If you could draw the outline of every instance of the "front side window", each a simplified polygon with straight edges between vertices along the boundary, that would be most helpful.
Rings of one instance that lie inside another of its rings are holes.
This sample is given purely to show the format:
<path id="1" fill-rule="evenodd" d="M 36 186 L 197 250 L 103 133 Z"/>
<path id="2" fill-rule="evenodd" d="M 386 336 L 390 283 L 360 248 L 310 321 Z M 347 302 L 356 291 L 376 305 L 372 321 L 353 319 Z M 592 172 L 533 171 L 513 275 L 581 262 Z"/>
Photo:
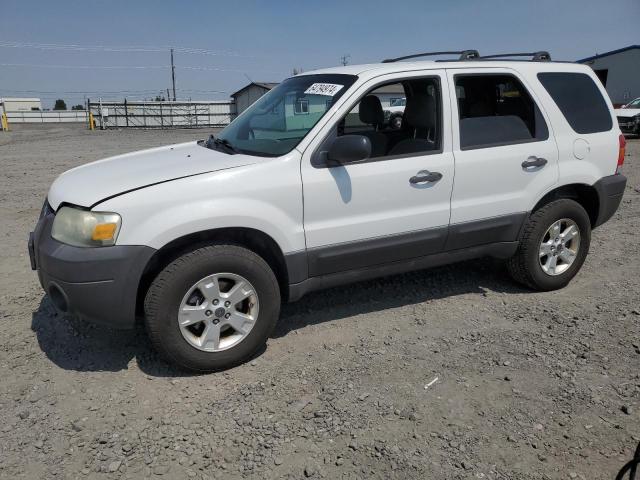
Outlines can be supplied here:
<path id="1" fill-rule="evenodd" d="M 246 154 L 271 157 L 283 155 L 291 151 L 317 123 L 336 100 L 340 98 L 357 80 L 357 76 L 338 74 L 320 74 L 318 75 L 299 75 L 286 80 L 256 101 L 236 119 L 220 132 L 217 138 L 227 142 L 235 151 Z"/>
<path id="2" fill-rule="evenodd" d="M 413 78 L 378 86 L 366 93 L 342 119 L 337 125 L 337 135 L 361 135 L 369 138 L 372 148 L 371 159 L 375 160 L 388 157 L 427 154 L 440 152 L 442 143 L 441 94 L 439 78 L 431 77 L 428 78 Z M 404 97 L 397 97 L 396 105 L 405 109 L 393 114 L 397 119 L 400 114 L 399 125 L 395 123 L 383 106 L 388 100 L 388 91 L 404 92 Z"/>
<path id="3" fill-rule="evenodd" d="M 455 75 L 455 87 L 458 105 L 460 132 L 460 146 L 462 150 L 484 148 L 543 140 L 548 139 L 548 129 L 540 111 L 536 104 L 524 86 L 515 76 L 506 74 Z"/>
<path id="4" fill-rule="evenodd" d="M 558 107 L 574 131 L 580 134 L 588 134 L 612 130 L 613 125 L 612 118 L 607 105 L 599 89 L 589 75 L 582 73 L 558 72 L 538 73 L 538 78 Z"/>

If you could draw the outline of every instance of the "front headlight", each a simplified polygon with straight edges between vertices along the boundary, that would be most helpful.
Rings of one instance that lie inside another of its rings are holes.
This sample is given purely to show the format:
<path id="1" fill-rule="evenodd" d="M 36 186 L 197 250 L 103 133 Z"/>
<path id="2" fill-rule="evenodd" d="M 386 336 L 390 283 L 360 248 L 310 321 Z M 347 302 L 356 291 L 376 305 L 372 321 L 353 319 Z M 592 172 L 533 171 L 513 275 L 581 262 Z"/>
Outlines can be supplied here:
<path id="1" fill-rule="evenodd" d="M 70 207 L 63 207 L 58 210 L 53 223 L 52 232 L 52 237 L 60 242 L 74 246 L 83 247 L 109 246 L 114 245 L 118 235 L 121 223 L 121 216 L 115 213 L 88 211 Z"/>

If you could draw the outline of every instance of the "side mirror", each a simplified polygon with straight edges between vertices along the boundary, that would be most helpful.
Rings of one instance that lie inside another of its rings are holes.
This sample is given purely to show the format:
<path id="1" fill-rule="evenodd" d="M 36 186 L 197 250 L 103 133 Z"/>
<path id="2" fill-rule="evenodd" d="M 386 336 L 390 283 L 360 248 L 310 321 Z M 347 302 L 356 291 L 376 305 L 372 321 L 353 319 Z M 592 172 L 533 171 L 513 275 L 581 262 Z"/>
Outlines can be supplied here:
<path id="1" fill-rule="evenodd" d="M 370 157 L 372 149 L 371 143 L 368 137 L 360 135 L 344 135 L 336 138 L 328 151 L 327 158 L 329 164 L 346 164 L 361 161 Z"/>

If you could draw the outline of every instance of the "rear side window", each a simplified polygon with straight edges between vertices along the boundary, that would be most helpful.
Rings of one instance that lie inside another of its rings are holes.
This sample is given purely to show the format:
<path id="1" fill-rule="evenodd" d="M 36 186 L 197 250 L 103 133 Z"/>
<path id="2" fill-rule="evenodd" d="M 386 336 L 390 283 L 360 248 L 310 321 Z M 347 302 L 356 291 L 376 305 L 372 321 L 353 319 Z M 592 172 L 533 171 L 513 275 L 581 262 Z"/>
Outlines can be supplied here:
<path id="1" fill-rule="evenodd" d="M 550 95 L 574 131 L 580 134 L 588 134 L 609 131 L 613 125 L 611 115 L 604 99 L 599 89 L 589 75 L 581 73 L 548 72 L 538 74 L 538 79 Z"/>
<path id="2" fill-rule="evenodd" d="M 455 75 L 456 92 L 460 124 L 460 146 L 462 150 L 492 147 L 545 140 L 548 138 L 548 128 L 538 107 L 522 83 L 514 75 L 504 74 Z"/>

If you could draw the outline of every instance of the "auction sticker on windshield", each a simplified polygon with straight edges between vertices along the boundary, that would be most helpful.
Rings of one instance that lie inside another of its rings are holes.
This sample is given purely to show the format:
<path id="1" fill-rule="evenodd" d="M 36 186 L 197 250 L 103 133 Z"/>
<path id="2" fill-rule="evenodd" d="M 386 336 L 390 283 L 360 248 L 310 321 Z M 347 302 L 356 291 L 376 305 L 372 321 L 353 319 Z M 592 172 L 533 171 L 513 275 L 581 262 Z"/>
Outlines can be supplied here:
<path id="1" fill-rule="evenodd" d="M 303 94 L 310 94 L 330 96 L 334 96 L 337 92 L 343 88 L 343 85 L 326 83 L 313 83 Z"/>

